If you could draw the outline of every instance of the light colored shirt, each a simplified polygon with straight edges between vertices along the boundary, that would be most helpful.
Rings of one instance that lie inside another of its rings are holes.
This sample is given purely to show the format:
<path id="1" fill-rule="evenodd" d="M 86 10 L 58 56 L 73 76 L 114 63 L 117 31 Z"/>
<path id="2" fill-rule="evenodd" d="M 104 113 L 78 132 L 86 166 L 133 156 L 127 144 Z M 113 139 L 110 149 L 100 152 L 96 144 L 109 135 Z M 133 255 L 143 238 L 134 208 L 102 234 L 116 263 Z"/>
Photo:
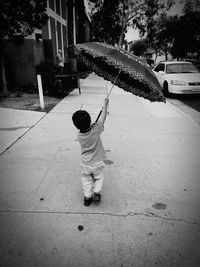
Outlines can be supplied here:
<path id="1" fill-rule="evenodd" d="M 96 163 L 104 160 L 106 155 L 104 150 L 100 136 L 100 134 L 104 131 L 104 127 L 101 121 L 98 122 L 91 125 L 91 129 L 88 132 L 84 133 L 78 132 L 78 140 L 80 144 L 81 148 L 81 159 L 83 164 L 88 165 L 92 165 Z"/>
<path id="2" fill-rule="evenodd" d="M 57 56 L 58 66 L 64 67 L 64 59 L 61 54 L 58 53 Z"/>

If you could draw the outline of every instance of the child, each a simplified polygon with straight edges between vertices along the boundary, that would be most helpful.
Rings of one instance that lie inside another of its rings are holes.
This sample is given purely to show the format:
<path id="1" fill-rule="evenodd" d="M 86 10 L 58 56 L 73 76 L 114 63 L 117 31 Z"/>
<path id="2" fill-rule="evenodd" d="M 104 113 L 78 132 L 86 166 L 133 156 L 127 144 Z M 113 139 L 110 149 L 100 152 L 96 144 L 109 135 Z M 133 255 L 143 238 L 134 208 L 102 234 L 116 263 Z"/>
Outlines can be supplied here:
<path id="1" fill-rule="evenodd" d="M 105 166 L 104 160 L 105 158 L 105 152 L 101 140 L 100 135 L 104 129 L 104 124 L 107 114 L 107 108 L 109 100 L 106 97 L 100 118 L 98 122 L 91 124 L 91 118 L 88 112 L 83 110 L 79 110 L 74 113 L 72 117 L 73 122 L 77 129 L 79 129 L 78 136 L 78 140 L 80 144 L 81 148 L 81 178 L 84 196 L 84 205 L 89 206 L 93 201 L 97 203 L 101 201 L 101 193 L 103 182 L 104 177 L 103 170 Z"/>
<path id="2" fill-rule="evenodd" d="M 59 49 L 57 55 L 57 61 L 59 70 L 59 74 L 63 74 L 64 64 L 65 60 L 62 54 L 62 50 Z"/>

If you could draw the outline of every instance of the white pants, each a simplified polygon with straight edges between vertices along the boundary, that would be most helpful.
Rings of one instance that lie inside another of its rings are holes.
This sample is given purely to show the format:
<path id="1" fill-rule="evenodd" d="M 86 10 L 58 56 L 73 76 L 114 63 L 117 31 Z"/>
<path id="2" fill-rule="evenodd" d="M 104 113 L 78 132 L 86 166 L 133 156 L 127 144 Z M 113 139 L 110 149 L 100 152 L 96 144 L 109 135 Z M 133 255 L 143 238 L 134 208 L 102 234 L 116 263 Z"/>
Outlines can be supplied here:
<path id="1" fill-rule="evenodd" d="M 84 196 L 88 198 L 92 197 L 93 193 L 99 193 L 101 192 L 104 178 L 103 170 L 105 166 L 105 163 L 102 161 L 89 166 L 82 163 L 81 166 L 81 177 L 82 185 Z"/>

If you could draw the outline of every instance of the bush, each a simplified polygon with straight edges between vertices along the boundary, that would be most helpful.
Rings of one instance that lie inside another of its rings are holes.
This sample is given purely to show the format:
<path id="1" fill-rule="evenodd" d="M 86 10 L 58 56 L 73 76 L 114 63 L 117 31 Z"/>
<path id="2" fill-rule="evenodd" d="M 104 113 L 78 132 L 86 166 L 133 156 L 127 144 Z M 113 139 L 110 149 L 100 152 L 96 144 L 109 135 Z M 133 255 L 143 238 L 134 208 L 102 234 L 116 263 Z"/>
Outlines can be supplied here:
<path id="1" fill-rule="evenodd" d="M 34 94 L 34 93 L 38 93 L 38 91 L 37 84 L 30 83 L 22 84 L 14 84 L 10 82 L 8 82 L 7 85 L 8 91 L 11 92 L 20 92 Z"/>
<path id="2" fill-rule="evenodd" d="M 64 88 L 58 84 L 58 86 L 56 80 L 56 76 L 58 73 L 58 67 L 51 63 L 45 63 L 47 62 L 43 63 L 39 64 L 41 65 L 36 66 L 36 74 L 40 74 L 42 80 L 43 94 L 46 95 L 57 97 L 61 98 L 67 95 L 72 91 L 74 87 L 73 82 L 67 81 L 69 82 L 65 83 Z M 35 84 L 31 83 L 23 84 L 14 84 L 11 82 L 7 82 L 8 90 L 11 92 L 16 92 L 16 91 L 33 94 L 38 92 L 38 88 L 37 81 Z M 78 62 L 77 67 L 77 71 L 80 79 L 84 79 L 92 72 L 84 65 Z M 69 73 L 69 64 L 65 64 L 65 68 L 64 73 L 65 74 Z"/>
<path id="3" fill-rule="evenodd" d="M 58 67 L 53 64 L 44 62 L 46 63 L 41 63 L 40 65 L 36 66 L 36 73 L 41 75 L 43 90 L 44 94 L 50 95 L 56 97 L 63 97 L 67 95 L 73 90 L 73 86 L 70 82 L 66 84 L 65 85 L 63 89 L 62 86 L 58 86 L 56 82 L 56 76 L 59 72 Z M 77 65 L 77 71 L 79 75 L 79 78 L 83 79 L 87 77 L 91 72 L 90 70 L 83 65 L 79 63 Z M 63 72 L 64 75 L 70 73 L 69 67 L 70 68 L 69 64 L 65 63 L 64 74 Z"/>
<path id="4" fill-rule="evenodd" d="M 41 75 L 43 90 L 44 94 L 56 96 L 54 95 L 57 95 L 56 81 L 55 78 L 57 72 L 57 68 L 54 64 L 48 63 L 41 63 L 40 65 L 36 66 L 36 73 Z"/>
<path id="5" fill-rule="evenodd" d="M 28 83 L 27 84 L 23 84 L 19 86 L 19 90 L 22 92 L 30 93 L 35 94 L 33 93 L 38 93 L 38 89 L 36 84 Z"/>
<path id="6" fill-rule="evenodd" d="M 92 72 L 87 66 L 86 68 L 86 65 L 80 62 L 78 62 L 77 67 L 77 69 L 79 76 L 80 79 L 84 79 L 88 77 Z"/>

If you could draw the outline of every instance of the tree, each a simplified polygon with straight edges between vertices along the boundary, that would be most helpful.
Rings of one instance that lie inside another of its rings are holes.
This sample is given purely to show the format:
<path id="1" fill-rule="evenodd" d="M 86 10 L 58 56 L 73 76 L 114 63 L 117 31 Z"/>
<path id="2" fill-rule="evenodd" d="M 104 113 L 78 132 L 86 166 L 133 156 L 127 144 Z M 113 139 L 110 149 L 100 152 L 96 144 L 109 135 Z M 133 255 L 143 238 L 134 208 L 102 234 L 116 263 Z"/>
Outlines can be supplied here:
<path id="1" fill-rule="evenodd" d="M 92 27 L 95 40 L 103 41 L 118 44 L 118 46 L 122 46 L 124 42 L 125 34 L 128 27 L 138 28 L 142 37 L 147 32 L 149 32 L 154 23 L 155 19 L 159 12 L 163 12 L 171 7 L 174 2 L 173 0 L 166 0 L 168 1 L 160 0 L 115 0 L 90 0 L 92 3 Z"/>
<path id="2" fill-rule="evenodd" d="M 200 52 L 200 12 L 198 11 L 194 11 L 187 9 L 186 8 L 187 12 L 185 14 L 181 16 L 177 24 L 176 31 L 173 32 L 174 36 L 174 43 L 171 49 L 171 53 L 174 57 L 181 58 L 187 57 L 188 52 L 189 53 L 196 53 L 197 55 L 197 60 L 199 60 Z"/>
<path id="3" fill-rule="evenodd" d="M 155 52 L 156 56 L 159 55 L 164 54 L 165 56 L 165 60 L 169 59 L 168 58 L 168 54 L 169 54 L 174 43 L 174 39 L 176 35 L 177 31 L 178 21 L 178 16 L 171 17 L 166 15 L 166 13 L 162 13 L 157 19 L 154 25 L 151 30 L 150 35 L 147 35 L 147 39 L 148 39 L 151 45 L 151 47 Z"/>
<path id="4" fill-rule="evenodd" d="M 153 51 L 155 55 L 154 63 L 155 62 L 156 62 L 158 56 L 161 56 L 163 52 L 162 53 L 162 48 L 160 42 L 160 40 L 158 40 L 153 36 L 149 39 L 147 36 L 146 41 L 148 45 Z"/>
<path id="5" fill-rule="evenodd" d="M 158 18 L 151 31 L 151 37 L 148 39 L 151 40 L 151 46 L 154 50 L 160 53 L 165 55 L 166 61 L 169 53 L 175 58 L 180 59 L 187 57 L 188 53 L 197 53 L 197 61 L 200 56 L 200 11 L 193 11 L 188 4 L 185 10 L 186 13 L 179 17 L 177 16 L 170 17 L 165 14 L 163 14 Z"/>
<path id="6" fill-rule="evenodd" d="M 103 1 L 94 1 L 94 6 L 92 16 L 92 28 L 93 40 L 96 41 L 104 42 L 112 44 L 116 44 L 119 38 L 121 30 L 120 19 L 120 12 L 118 9 L 119 4 L 119 0 L 105 0 Z"/>
<path id="7" fill-rule="evenodd" d="M 133 43 L 131 46 L 130 51 L 134 51 L 132 52 L 137 56 L 143 56 L 145 53 L 147 49 L 147 43 L 145 39 L 142 39 L 138 40 L 134 42 Z"/>
<path id="8" fill-rule="evenodd" d="M 0 37 L 0 53 L 1 75 L 1 79 L 2 89 L 3 93 L 7 93 L 7 89 L 5 76 L 4 55 L 4 50 L 6 45 L 16 37 L 21 40 L 25 37 L 32 34 L 35 29 L 41 29 L 46 23 L 48 19 L 48 16 L 46 12 L 46 6 L 47 0 L 28 0 L 24 1 L 18 0 L 0 0 L 1 5 L 0 24 L 1 22 Z"/>

